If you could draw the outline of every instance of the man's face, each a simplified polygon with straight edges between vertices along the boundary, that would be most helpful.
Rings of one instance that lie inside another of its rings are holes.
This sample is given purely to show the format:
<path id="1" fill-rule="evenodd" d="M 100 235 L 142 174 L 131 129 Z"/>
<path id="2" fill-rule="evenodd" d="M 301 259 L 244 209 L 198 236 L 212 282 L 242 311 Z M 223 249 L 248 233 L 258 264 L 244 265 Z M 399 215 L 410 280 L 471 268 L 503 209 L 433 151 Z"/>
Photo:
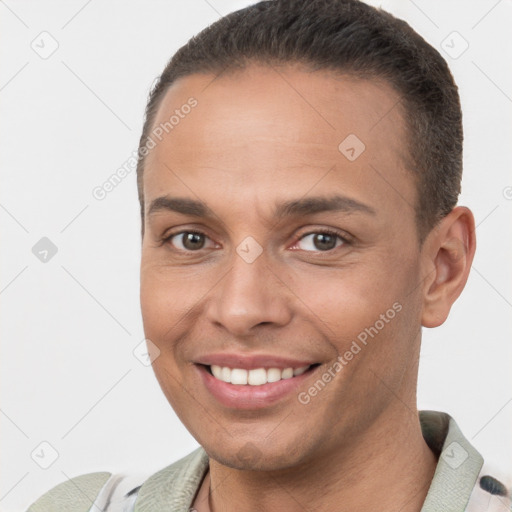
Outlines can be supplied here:
<path id="1" fill-rule="evenodd" d="M 386 84 L 319 72 L 309 73 L 290 67 L 277 70 L 254 66 L 231 76 L 193 75 L 180 79 L 168 91 L 156 117 L 154 128 L 170 119 L 178 108 L 180 118 L 148 155 L 144 172 L 145 224 L 141 269 L 141 302 L 145 335 L 161 352 L 152 364 L 163 392 L 186 427 L 213 458 L 231 467 L 273 469 L 295 466 L 332 453 L 354 442 L 381 414 L 391 414 L 414 402 L 421 313 L 420 259 L 414 215 L 416 193 L 412 172 L 404 168 L 406 131 L 397 94 Z M 236 370 L 220 370 L 226 379 L 242 382 L 245 374 L 255 385 L 226 383 L 210 374 L 211 364 Z M 204 210 L 174 211 L 175 198 L 204 203 Z M 312 365 L 305 373 L 286 379 L 289 369 Z M 340 197 L 335 209 L 325 209 L 320 200 Z M 194 109 L 182 108 L 192 96 L 198 101 Z M 260 379 L 279 381 L 259 385 Z"/>

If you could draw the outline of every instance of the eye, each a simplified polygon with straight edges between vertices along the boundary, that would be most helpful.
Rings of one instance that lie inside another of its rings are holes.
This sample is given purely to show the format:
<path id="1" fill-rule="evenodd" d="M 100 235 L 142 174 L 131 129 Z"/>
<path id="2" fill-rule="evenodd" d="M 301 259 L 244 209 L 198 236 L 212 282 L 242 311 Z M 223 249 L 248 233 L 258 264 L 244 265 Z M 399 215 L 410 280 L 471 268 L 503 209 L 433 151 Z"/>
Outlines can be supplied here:
<path id="1" fill-rule="evenodd" d="M 197 251 L 205 248 L 208 240 L 211 244 L 210 247 L 214 247 L 215 245 L 205 234 L 197 231 L 183 231 L 178 233 L 174 233 L 166 237 L 162 242 L 169 243 L 177 249 L 185 252 Z"/>
<path id="2" fill-rule="evenodd" d="M 301 237 L 296 244 L 299 249 L 307 251 L 320 251 L 325 252 L 336 248 L 348 242 L 348 241 L 336 232 L 328 231 L 319 231 L 317 232 L 309 233 Z"/>

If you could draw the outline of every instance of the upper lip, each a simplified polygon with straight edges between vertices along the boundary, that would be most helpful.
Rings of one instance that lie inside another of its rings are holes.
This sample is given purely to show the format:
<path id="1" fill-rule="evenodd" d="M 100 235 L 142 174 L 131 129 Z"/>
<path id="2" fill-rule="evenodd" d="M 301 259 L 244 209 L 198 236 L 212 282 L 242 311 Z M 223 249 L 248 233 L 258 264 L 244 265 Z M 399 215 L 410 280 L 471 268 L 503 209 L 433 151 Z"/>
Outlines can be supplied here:
<path id="1" fill-rule="evenodd" d="M 255 354 L 249 355 L 230 353 L 217 353 L 202 356 L 195 361 L 196 363 L 209 366 L 216 365 L 223 367 L 246 369 L 267 368 L 276 368 L 280 369 L 289 368 L 298 368 L 312 365 L 317 361 L 305 360 L 300 360 L 291 358 L 272 355 L 260 354 Z"/>

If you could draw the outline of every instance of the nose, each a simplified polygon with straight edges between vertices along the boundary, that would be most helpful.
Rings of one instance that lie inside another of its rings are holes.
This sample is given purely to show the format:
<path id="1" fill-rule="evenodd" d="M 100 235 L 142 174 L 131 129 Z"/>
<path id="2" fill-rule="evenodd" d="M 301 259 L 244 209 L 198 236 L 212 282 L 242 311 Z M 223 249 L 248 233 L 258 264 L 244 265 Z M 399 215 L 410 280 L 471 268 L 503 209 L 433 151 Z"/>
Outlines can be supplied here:
<path id="1" fill-rule="evenodd" d="M 271 325 L 279 328 L 290 322 L 292 317 L 291 306 L 292 293 L 283 282 L 273 274 L 279 274 L 278 269 L 271 271 L 266 257 L 263 252 L 254 262 L 247 262 L 237 254 L 233 255 L 231 268 L 215 288 L 215 292 L 210 297 L 206 313 L 207 319 L 217 326 L 221 326 L 232 334 L 238 336 L 244 336 L 254 334 L 256 326 Z"/>

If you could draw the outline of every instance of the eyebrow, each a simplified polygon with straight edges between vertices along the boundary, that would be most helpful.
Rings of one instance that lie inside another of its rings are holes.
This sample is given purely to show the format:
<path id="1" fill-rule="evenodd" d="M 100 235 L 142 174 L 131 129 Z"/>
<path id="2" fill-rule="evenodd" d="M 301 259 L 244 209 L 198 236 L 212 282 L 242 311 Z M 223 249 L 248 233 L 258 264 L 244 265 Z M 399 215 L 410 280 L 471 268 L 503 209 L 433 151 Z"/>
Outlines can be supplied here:
<path id="1" fill-rule="evenodd" d="M 352 198 L 340 195 L 326 197 L 311 197 L 277 203 L 274 208 L 274 217 L 278 218 L 310 215 L 323 212 L 340 212 L 351 213 L 358 212 L 372 215 L 376 215 L 376 211 L 371 207 Z M 169 211 L 191 216 L 196 217 L 216 217 L 208 206 L 202 201 L 185 198 L 166 196 L 161 196 L 152 201 L 148 210 L 148 216 L 163 211 Z"/>

